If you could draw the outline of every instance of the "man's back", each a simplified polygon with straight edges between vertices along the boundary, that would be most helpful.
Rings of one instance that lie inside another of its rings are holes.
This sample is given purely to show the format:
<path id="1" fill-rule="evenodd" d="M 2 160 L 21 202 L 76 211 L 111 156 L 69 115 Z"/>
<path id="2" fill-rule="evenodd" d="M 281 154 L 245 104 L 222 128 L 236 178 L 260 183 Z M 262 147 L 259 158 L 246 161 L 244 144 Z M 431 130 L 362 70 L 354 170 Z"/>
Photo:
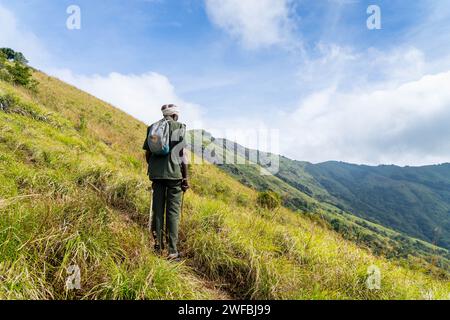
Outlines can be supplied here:
<path id="1" fill-rule="evenodd" d="M 151 155 L 148 164 L 148 174 L 151 180 L 159 179 L 176 180 L 182 180 L 182 174 L 180 164 L 180 154 L 173 154 L 173 152 L 181 151 L 185 142 L 185 135 L 186 127 L 185 125 L 170 118 L 168 118 L 170 139 L 170 150 L 169 154 L 164 156 L 156 155 Z M 143 148 L 149 151 L 148 142 L 149 127 L 147 130 L 147 136 Z M 179 146 L 181 142 L 183 145 Z"/>

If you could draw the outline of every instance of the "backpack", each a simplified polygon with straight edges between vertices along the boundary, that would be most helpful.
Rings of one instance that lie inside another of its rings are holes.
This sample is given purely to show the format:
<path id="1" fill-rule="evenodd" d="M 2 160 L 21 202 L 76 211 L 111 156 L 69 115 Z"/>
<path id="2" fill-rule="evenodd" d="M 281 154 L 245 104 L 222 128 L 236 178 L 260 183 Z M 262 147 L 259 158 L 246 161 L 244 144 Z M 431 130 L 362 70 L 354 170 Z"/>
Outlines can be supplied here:
<path id="1" fill-rule="evenodd" d="M 148 145 L 151 153 L 155 155 L 161 156 L 165 156 L 169 154 L 170 148 L 170 132 L 169 123 L 165 118 L 155 123 L 150 126 L 148 137 Z"/>

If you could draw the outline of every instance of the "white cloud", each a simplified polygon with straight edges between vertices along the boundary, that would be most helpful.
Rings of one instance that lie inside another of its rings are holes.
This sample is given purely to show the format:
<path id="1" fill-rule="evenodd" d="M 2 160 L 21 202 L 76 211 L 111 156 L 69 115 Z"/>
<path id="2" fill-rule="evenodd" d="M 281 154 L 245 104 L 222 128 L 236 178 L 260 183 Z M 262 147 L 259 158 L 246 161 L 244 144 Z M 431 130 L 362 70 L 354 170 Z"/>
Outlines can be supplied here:
<path id="1" fill-rule="evenodd" d="M 304 92 L 319 90 L 331 87 L 336 87 L 343 90 L 365 87 L 389 87 L 387 86 L 395 87 L 402 83 L 419 79 L 427 72 L 432 70 L 426 60 L 423 52 L 414 47 L 404 47 L 400 46 L 394 49 L 385 52 L 375 48 L 370 48 L 365 51 L 356 51 L 350 47 L 344 47 L 333 44 L 320 42 L 316 45 L 314 58 L 305 58 L 299 69 L 298 75 L 299 85 Z"/>
<path id="2" fill-rule="evenodd" d="M 49 54 L 37 37 L 32 33 L 25 30 L 20 27 L 14 14 L 0 4 L 0 47 L 9 47 L 21 52 L 23 52 L 32 65 L 38 68 L 41 67 L 48 60 Z"/>
<path id="3" fill-rule="evenodd" d="M 450 161 L 450 92 L 450 71 L 424 77 L 416 81 L 412 81 L 391 89 L 345 93 L 341 93 L 332 88 L 312 94 L 302 102 L 299 108 L 282 124 L 284 128 L 288 128 L 282 136 L 282 144 L 284 153 L 297 159 L 305 159 L 315 162 L 325 161 L 331 159 L 370 164 L 389 163 L 415 165 L 446 162 Z"/>
<path id="4" fill-rule="evenodd" d="M 50 73 L 118 107 L 146 123 L 150 123 L 160 118 L 160 105 L 167 103 L 176 103 L 182 107 L 182 120 L 192 128 L 205 128 L 220 133 L 227 133 L 226 129 L 234 128 L 238 131 L 247 128 L 280 129 L 281 152 L 296 159 L 316 162 L 334 159 L 359 163 L 430 164 L 428 163 L 450 162 L 450 72 L 442 72 L 450 69 L 450 60 L 447 56 L 441 59 L 426 60 L 426 55 L 412 45 L 408 47 L 400 45 L 387 53 L 373 48 L 365 52 L 359 52 L 350 47 L 341 47 L 331 44 L 318 43 L 316 57 L 307 59 L 302 63 L 298 77 L 299 92 L 304 94 L 297 108 L 283 114 L 273 108 L 266 112 L 262 110 L 253 115 L 238 112 L 239 116 L 223 115 L 202 123 L 202 113 L 200 107 L 182 99 L 166 76 L 152 72 L 136 75 L 114 73 L 104 76 L 75 74 L 69 70 L 54 70 Z M 292 23 L 290 16 L 290 0 L 230 0 L 226 1 L 206 0 L 208 13 L 213 22 L 240 40 L 246 47 L 253 48 L 284 44 L 291 41 Z M 33 66 L 40 67 L 52 60 L 37 36 L 23 28 L 12 13 L 0 5 L 0 46 L 7 46 L 23 52 L 30 60 Z M 243 130 L 236 138 L 240 142 L 251 147 L 255 146 Z"/>
<path id="5" fill-rule="evenodd" d="M 106 76 L 94 75 L 82 75 L 74 74 L 70 69 L 52 69 L 48 67 L 50 60 L 50 55 L 36 35 L 22 28 L 22 24 L 18 22 L 13 12 L 0 5 L 0 47 L 10 47 L 25 54 L 32 66 L 43 69 L 47 72 L 99 98 L 112 104 L 140 120 L 147 123 L 151 123 L 161 118 L 160 108 L 163 104 L 172 103 L 179 105 L 182 111 L 181 121 L 194 125 L 200 122 L 201 118 L 200 107 L 192 103 L 186 102 L 177 95 L 173 86 L 167 77 L 158 73 L 150 72 L 139 75 L 125 75 L 113 72 Z"/>
<path id="6" fill-rule="evenodd" d="M 141 75 L 125 75 L 118 73 L 111 73 L 107 76 L 93 75 L 78 75 L 74 74 L 69 70 L 54 70 L 50 73 L 61 79 L 105 101 L 110 103 L 138 119 L 148 124 L 155 122 L 161 118 L 161 113 L 160 109 L 163 104 L 173 103 L 179 105 L 181 109 L 181 115 L 180 120 L 186 123 L 191 127 L 201 121 L 201 114 L 199 106 L 185 101 L 177 96 L 174 86 L 170 82 L 168 78 L 163 75 L 153 72 L 146 73 Z"/>
<path id="7" fill-rule="evenodd" d="M 446 162 L 450 161 L 450 114 L 450 72 L 430 73 L 430 66 L 422 52 L 414 47 L 398 47 L 393 50 L 384 52 L 372 48 L 365 52 L 357 52 L 349 48 L 320 43 L 317 49 L 319 53 L 315 59 L 309 58 L 302 64 L 298 77 L 300 91 L 304 94 L 297 106 L 293 107 L 289 111 L 285 108 L 272 108 L 268 113 L 260 112 L 242 119 L 235 117 L 208 123 L 224 132 L 224 128 L 234 128 L 238 131 L 247 128 L 280 129 L 280 153 L 295 159 L 316 162 L 332 160 L 371 164 L 392 163 L 402 165 L 417 165 Z M 257 141 L 249 141 L 249 136 L 236 134 L 237 142 L 250 147 L 260 147 L 256 145 Z"/>
<path id="8" fill-rule="evenodd" d="M 267 47 L 273 45 L 286 43 L 291 40 L 293 22 L 290 16 L 290 0 L 206 0 L 206 7 L 208 16 L 213 23 L 241 41 L 244 46 L 248 48 L 252 48 Z"/>

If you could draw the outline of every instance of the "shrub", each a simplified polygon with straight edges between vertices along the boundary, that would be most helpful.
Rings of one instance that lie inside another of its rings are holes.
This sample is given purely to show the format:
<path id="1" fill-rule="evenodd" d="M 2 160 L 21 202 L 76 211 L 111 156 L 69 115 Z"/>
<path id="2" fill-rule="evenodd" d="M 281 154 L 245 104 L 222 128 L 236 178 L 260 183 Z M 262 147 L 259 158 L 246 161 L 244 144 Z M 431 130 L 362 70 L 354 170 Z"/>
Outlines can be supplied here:
<path id="1" fill-rule="evenodd" d="M 76 129 L 80 132 L 84 133 L 86 131 L 87 127 L 87 121 L 85 116 L 84 115 L 80 115 L 79 119 L 79 123 L 76 127 Z"/>
<path id="2" fill-rule="evenodd" d="M 247 194 L 239 193 L 236 197 L 236 203 L 241 206 L 248 206 L 250 203 L 250 199 L 248 195 Z"/>
<path id="3" fill-rule="evenodd" d="M 6 67 L 7 71 L 8 71 L 12 78 L 12 82 L 15 84 L 23 86 L 32 89 L 36 89 L 37 85 L 37 83 L 32 77 L 32 73 L 31 68 L 15 60 L 14 64 L 8 65 Z"/>
<path id="4" fill-rule="evenodd" d="M 0 70 L 6 66 L 7 57 L 6 56 L 3 52 L 0 52 Z"/>
<path id="5" fill-rule="evenodd" d="M 32 103 L 25 102 L 21 101 L 18 97 L 12 94 L 8 93 L 3 95 L 0 94 L 0 111 L 9 113 L 13 113 L 30 118 L 37 121 L 46 122 L 51 124 L 55 126 L 59 125 L 47 114 L 43 114 L 43 110 L 38 106 Z"/>
<path id="6" fill-rule="evenodd" d="M 11 94 L 6 94 L 4 95 L 0 95 L 0 110 L 6 112 L 7 112 L 13 108 L 18 104 L 18 98 Z"/>
<path id="7" fill-rule="evenodd" d="M 231 188 L 227 185 L 219 182 L 214 184 L 212 190 L 211 190 L 213 195 L 216 197 L 222 196 L 220 197 L 226 198 L 230 196 L 231 194 Z"/>
<path id="8" fill-rule="evenodd" d="M 32 69 L 27 65 L 28 61 L 21 52 L 16 52 L 9 48 L 0 48 L 0 79 L 9 82 L 19 85 L 23 86 L 34 91 L 37 89 L 38 82 L 32 78 Z"/>
<path id="9" fill-rule="evenodd" d="M 278 194 L 272 191 L 265 191 L 263 192 L 259 192 L 257 198 L 257 202 L 260 207 L 271 210 L 275 209 L 281 206 L 281 196 Z"/>
<path id="10" fill-rule="evenodd" d="M 12 78 L 7 69 L 1 66 L 1 62 L 0 65 L 0 80 L 2 80 L 6 82 L 12 82 Z"/>

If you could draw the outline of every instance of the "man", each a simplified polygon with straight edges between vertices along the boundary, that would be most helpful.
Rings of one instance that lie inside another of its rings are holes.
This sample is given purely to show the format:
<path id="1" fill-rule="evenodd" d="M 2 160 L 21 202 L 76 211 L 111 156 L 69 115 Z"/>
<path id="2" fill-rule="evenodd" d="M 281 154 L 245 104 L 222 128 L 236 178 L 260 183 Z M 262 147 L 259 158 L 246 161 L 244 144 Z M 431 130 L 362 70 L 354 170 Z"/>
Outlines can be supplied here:
<path id="1" fill-rule="evenodd" d="M 171 104 L 162 106 L 161 110 L 169 125 L 169 155 L 155 155 L 151 153 L 148 141 L 150 127 L 148 128 L 146 138 L 143 147 L 146 152 L 146 158 L 148 165 L 148 174 L 152 184 L 153 193 L 152 220 L 151 230 L 155 241 L 155 252 L 160 253 L 163 247 L 163 241 L 164 215 L 166 212 L 166 224 L 169 258 L 171 260 L 178 260 L 180 256 L 177 248 L 179 219 L 181 210 L 183 193 L 189 188 L 187 173 L 187 166 L 186 155 L 184 150 L 186 126 L 178 121 L 179 115 L 179 108 L 175 105 Z"/>

